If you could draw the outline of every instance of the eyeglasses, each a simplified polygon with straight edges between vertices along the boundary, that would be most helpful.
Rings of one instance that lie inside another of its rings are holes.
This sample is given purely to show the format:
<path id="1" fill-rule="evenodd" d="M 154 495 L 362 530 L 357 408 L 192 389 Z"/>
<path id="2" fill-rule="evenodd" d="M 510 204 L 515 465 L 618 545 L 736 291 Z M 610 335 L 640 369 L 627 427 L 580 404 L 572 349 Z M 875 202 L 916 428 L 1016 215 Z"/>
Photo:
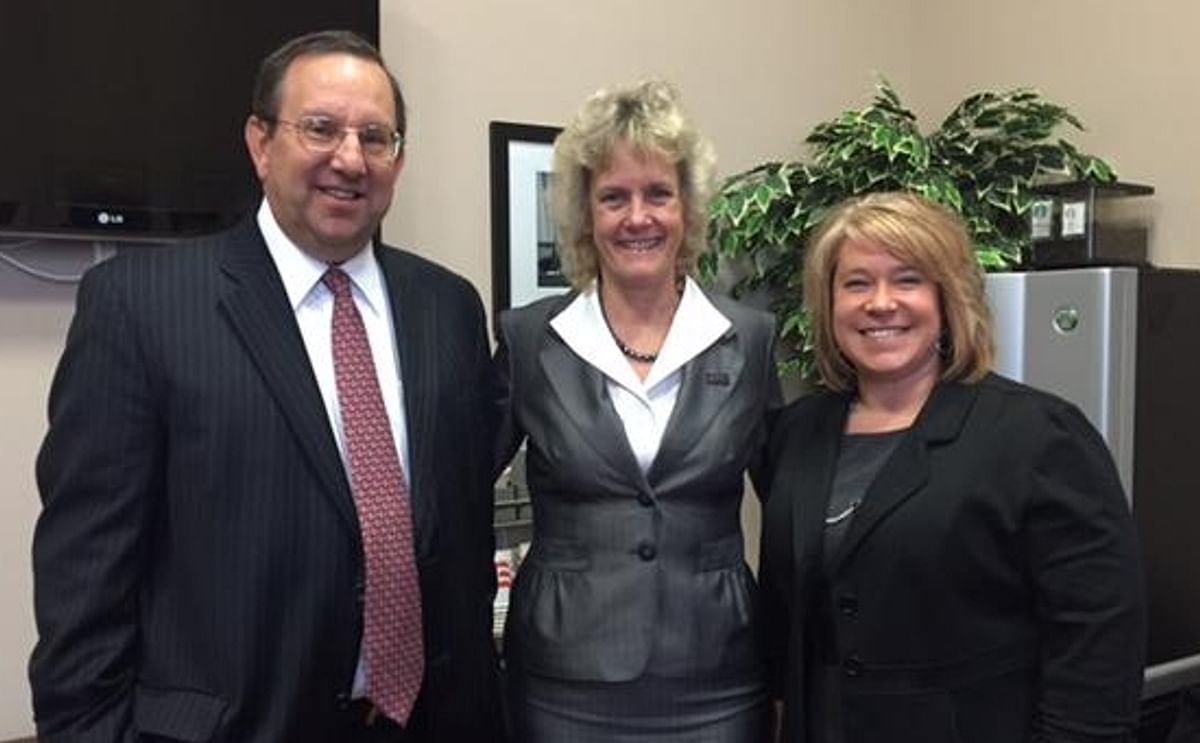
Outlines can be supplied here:
<path id="1" fill-rule="evenodd" d="M 369 124 L 359 127 L 347 126 L 330 117 L 316 115 L 301 117 L 297 122 L 278 119 L 266 121 L 287 126 L 295 131 L 302 146 L 310 152 L 324 154 L 338 150 L 348 133 L 354 132 L 364 157 L 382 163 L 389 164 L 397 158 L 404 141 L 403 137 L 397 130 L 378 124 Z"/>

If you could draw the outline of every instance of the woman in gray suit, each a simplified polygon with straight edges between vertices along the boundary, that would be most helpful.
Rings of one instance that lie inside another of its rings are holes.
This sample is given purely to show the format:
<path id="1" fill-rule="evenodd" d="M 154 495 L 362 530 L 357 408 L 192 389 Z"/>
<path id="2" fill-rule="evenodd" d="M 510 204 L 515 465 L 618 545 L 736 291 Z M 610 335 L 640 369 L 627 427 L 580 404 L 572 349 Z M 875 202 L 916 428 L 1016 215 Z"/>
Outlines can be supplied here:
<path id="1" fill-rule="evenodd" d="M 534 513 L 533 545 L 514 583 L 505 637 L 508 687 L 515 739 L 521 743 L 673 741 L 699 743 L 747 743 L 763 739 L 766 704 L 753 577 L 744 563 L 739 511 L 745 472 L 765 441 L 764 415 L 778 395 L 772 356 L 774 326 L 772 317 L 703 291 L 689 276 L 704 245 L 706 207 L 714 168 L 713 152 L 684 116 L 671 86 L 652 82 L 593 95 L 555 143 L 553 193 L 562 257 L 574 291 L 503 314 L 497 362 L 506 391 L 499 460 L 505 464 L 524 440 Z"/>
<path id="2" fill-rule="evenodd" d="M 804 285 L 823 389 L 786 407 L 773 428 L 763 540 L 762 576 L 776 690 L 785 707 L 782 739 L 787 743 L 1125 743 L 1137 718 L 1144 646 L 1144 598 L 1133 521 L 1108 449 L 1078 409 L 1063 400 L 995 375 L 983 277 L 960 219 L 948 211 L 909 194 L 875 194 L 849 203 L 829 217 L 806 254 Z"/>

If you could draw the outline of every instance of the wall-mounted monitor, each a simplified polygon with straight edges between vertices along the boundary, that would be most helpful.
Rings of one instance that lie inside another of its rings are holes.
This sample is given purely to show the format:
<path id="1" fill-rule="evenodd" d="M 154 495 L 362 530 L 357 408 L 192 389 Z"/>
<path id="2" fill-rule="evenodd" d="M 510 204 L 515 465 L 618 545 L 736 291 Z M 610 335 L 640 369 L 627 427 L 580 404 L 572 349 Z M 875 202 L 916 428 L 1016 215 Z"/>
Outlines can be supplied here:
<path id="1" fill-rule="evenodd" d="M 113 3 L 90 0 L 0 0 L 0 85 L 4 102 L 0 115 L 0 235 L 117 240 L 157 240 L 216 231 L 234 222 L 254 206 L 261 194 L 243 143 L 243 125 L 249 112 L 252 83 L 261 59 L 288 38 L 308 31 L 335 28 L 352 30 L 378 45 L 379 0 L 123 0 Z"/>

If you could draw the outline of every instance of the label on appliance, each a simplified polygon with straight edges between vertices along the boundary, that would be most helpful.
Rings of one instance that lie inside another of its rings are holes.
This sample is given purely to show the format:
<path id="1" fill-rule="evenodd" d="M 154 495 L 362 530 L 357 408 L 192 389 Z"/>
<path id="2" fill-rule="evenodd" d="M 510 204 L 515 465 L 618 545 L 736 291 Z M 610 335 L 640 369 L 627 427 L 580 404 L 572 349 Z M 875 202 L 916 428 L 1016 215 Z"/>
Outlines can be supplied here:
<path id="1" fill-rule="evenodd" d="M 1030 210 L 1031 236 L 1033 240 L 1051 238 L 1053 215 L 1053 199 L 1033 200 Z"/>
<path id="2" fill-rule="evenodd" d="M 1087 215 L 1087 202 L 1083 201 L 1067 202 L 1062 203 L 1061 222 L 1061 236 L 1065 238 L 1070 237 L 1080 237 L 1086 235 Z"/>

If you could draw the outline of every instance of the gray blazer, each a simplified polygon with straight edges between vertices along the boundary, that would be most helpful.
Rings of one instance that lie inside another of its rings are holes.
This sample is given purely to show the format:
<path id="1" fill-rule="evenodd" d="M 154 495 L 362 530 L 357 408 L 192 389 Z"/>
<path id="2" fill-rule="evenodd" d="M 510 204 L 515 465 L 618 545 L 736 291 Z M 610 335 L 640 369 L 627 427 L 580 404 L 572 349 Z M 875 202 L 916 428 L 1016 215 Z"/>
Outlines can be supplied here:
<path id="1" fill-rule="evenodd" d="M 745 473 L 765 445 L 765 413 L 780 397 L 773 362 L 774 318 L 719 296 L 707 297 L 733 324 L 717 342 L 685 365 L 678 398 L 654 462 L 645 475 L 639 468 L 599 371 L 574 354 L 548 323 L 575 295 L 544 300 L 503 315 L 501 345 L 495 360 L 505 389 L 497 462 L 506 464 L 522 441 L 527 441 L 527 475 L 535 516 L 534 544 L 514 584 L 504 643 L 508 661 L 530 672 L 567 680 L 626 681 L 647 673 L 669 677 L 757 673 L 761 663 L 754 580 L 744 562 L 739 513 Z"/>

